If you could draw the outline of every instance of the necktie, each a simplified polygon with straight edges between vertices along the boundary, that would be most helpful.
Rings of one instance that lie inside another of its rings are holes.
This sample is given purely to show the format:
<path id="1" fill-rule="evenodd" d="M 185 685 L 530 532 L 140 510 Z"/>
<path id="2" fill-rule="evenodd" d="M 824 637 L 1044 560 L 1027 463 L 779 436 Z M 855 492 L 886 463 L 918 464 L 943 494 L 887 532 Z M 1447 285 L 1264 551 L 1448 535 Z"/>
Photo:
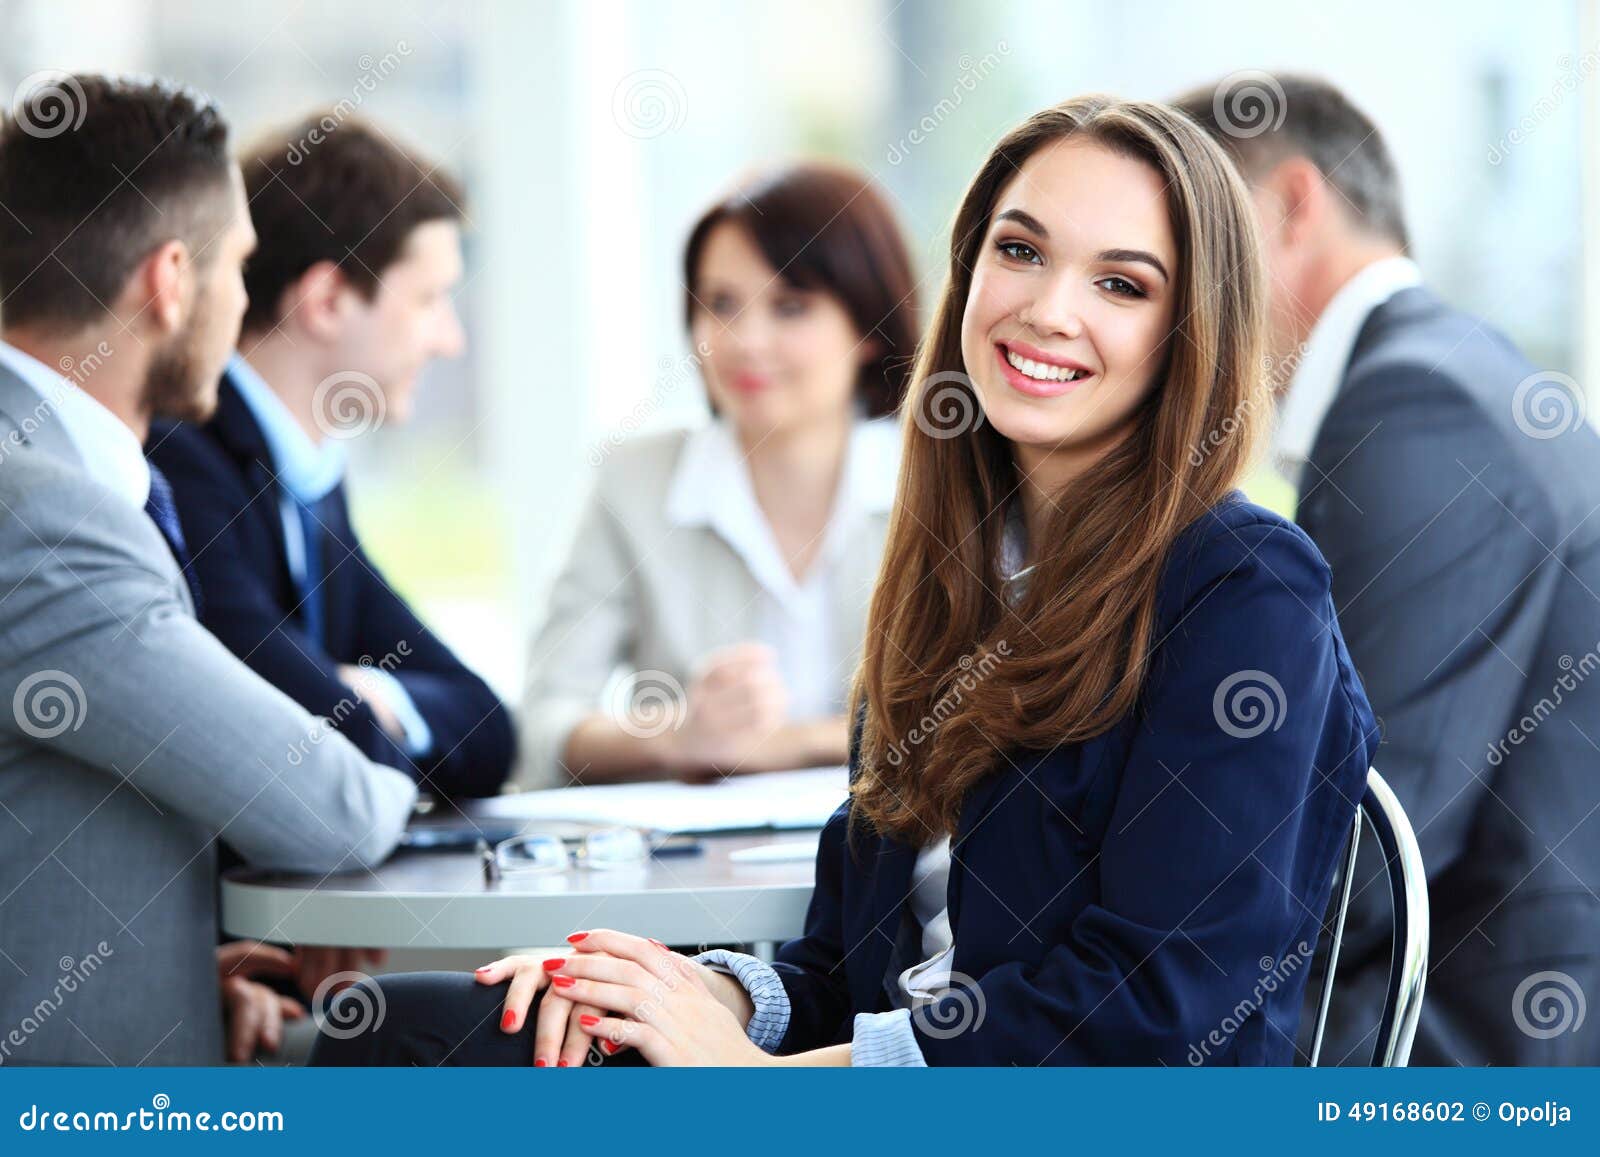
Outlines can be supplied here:
<path id="1" fill-rule="evenodd" d="M 327 508 L 327 497 L 308 503 L 294 500 L 303 533 L 303 550 L 304 572 L 298 576 L 306 632 L 312 639 L 324 645 L 324 614 L 322 584 L 324 576 L 323 547 L 325 512 Z"/>
<path id="2" fill-rule="evenodd" d="M 149 464 L 150 480 L 150 492 L 144 508 L 168 544 L 191 592 L 196 616 L 201 615 L 202 603 L 199 581 L 192 567 L 170 483 L 156 466 Z"/>

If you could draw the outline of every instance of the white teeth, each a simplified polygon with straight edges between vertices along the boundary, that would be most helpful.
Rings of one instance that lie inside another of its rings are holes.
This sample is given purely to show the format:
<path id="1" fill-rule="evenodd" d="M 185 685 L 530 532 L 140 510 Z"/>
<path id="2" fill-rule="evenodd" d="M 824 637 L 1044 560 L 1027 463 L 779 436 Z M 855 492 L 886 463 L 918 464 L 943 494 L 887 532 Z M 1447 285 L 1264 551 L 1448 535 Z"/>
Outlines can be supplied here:
<path id="1" fill-rule="evenodd" d="M 1043 381 L 1073 381 L 1086 376 L 1086 372 L 1045 364 L 1023 357 L 1008 349 L 1006 355 L 1008 363 L 1028 377 Z"/>

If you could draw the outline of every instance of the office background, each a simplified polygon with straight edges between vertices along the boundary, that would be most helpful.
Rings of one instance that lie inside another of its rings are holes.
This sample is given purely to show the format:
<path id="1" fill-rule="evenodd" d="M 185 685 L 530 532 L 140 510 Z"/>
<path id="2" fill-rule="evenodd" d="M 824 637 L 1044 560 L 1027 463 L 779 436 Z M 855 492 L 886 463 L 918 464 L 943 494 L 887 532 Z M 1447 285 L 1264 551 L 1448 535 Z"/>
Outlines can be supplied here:
<path id="1" fill-rule="evenodd" d="M 1253 68 L 1315 71 L 1345 88 L 1383 128 L 1401 168 L 1417 257 L 1438 291 L 1508 333 L 1539 367 L 1573 375 L 1592 399 L 1600 369 L 1600 17 L 1592 0 L 1535 0 L 1512 9 L 1493 0 L 1363 1 L 1322 9 L 1258 0 L 1215 6 L 1151 0 L 1115 5 L 1068 0 L 818 0 L 802 5 L 731 0 L 341 0 L 336 4 L 268 0 L 0 0 L 0 92 L 8 95 L 39 69 L 150 72 L 185 79 L 220 99 L 240 141 L 324 105 L 366 116 L 463 178 L 470 195 L 467 275 L 457 300 L 470 340 L 465 358 L 429 368 L 413 423 L 386 426 L 356 445 L 352 498 L 370 550 L 440 632 L 508 698 L 520 693 L 525 648 L 593 470 L 620 438 L 701 418 L 705 405 L 681 321 L 680 249 L 687 227 L 707 201 L 748 168 L 803 153 L 842 157 L 871 171 L 895 194 L 916 247 L 925 302 L 938 292 L 949 215 L 989 144 L 1025 114 L 1068 95 L 1099 90 L 1155 99 L 1225 75 L 1247 88 Z"/>

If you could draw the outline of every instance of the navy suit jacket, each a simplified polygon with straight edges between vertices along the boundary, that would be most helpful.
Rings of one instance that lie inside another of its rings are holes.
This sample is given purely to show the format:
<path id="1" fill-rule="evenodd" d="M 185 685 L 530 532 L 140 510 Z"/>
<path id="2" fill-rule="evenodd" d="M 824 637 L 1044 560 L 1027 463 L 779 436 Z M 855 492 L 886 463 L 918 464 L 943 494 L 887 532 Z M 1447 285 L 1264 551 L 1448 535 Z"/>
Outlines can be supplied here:
<path id="1" fill-rule="evenodd" d="M 1328 567 L 1307 536 L 1290 523 L 1233 495 L 1182 533 L 1164 572 L 1149 676 L 1136 709 L 1098 738 L 1042 752 L 1011 752 L 966 800 L 954 839 L 947 899 L 954 938 L 953 992 L 912 1015 L 913 1032 L 929 1064 L 1292 1064 L 1301 1002 L 1336 869 L 1378 740 L 1377 727 L 1335 621 Z M 846 803 L 824 829 L 805 933 L 781 947 L 774 965 L 791 1001 L 791 1022 L 778 1051 L 802 1051 L 851 1039 L 853 1014 L 892 1008 L 884 982 L 907 910 L 916 848 L 850 821 Z"/>
<path id="2" fill-rule="evenodd" d="M 426 628 L 366 555 L 351 524 L 342 483 L 326 504 L 322 586 L 324 641 L 316 642 L 307 632 L 300 594 L 290 572 L 280 512 L 280 493 L 263 433 L 237 388 L 224 376 L 215 416 L 205 425 L 157 423 L 149 439 L 148 456 L 169 478 L 204 599 L 202 623 L 254 670 L 312 713 L 325 717 L 370 758 L 411 773 L 423 788 L 443 796 L 480 797 L 497 793 L 512 766 L 516 747 L 510 715 L 493 692 Z M 367 658 L 375 665 L 394 654 L 392 670 L 433 732 L 430 753 L 414 760 L 384 730 L 373 713 L 337 676 L 337 665 Z M 403 641 L 408 655 L 396 652 Z"/>

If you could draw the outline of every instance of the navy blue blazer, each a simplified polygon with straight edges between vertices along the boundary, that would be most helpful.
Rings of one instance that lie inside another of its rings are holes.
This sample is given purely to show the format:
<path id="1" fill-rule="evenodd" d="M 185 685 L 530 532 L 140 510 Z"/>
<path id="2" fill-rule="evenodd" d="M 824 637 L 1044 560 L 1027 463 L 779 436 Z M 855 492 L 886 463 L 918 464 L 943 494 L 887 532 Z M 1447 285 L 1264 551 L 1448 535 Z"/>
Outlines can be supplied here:
<path id="1" fill-rule="evenodd" d="M 516 752 L 511 716 L 495 694 L 422 624 L 365 553 L 351 524 L 342 483 L 332 494 L 324 513 L 323 642 L 308 635 L 300 596 L 290 570 L 280 511 L 280 496 L 266 439 L 238 389 L 224 375 L 215 416 L 205 425 L 157 423 L 150 436 L 148 455 L 170 481 L 203 596 L 202 623 L 249 666 L 312 713 L 326 717 L 369 758 L 411 773 L 423 788 L 444 796 L 478 797 L 496 794 L 509 773 Z M 367 704 L 357 702 L 336 673 L 339 663 L 357 664 L 364 655 L 377 665 L 404 641 L 408 652 L 391 668 L 433 733 L 431 753 L 414 759 L 388 736 Z"/>
<path id="2" fill-rule="evenodd" d="M 1292 524 L 1234 494 L 1182 533 L 1164 571 L 1150 673 L 1136 709 L 1096 739 L 1043 752 L 1011 752 L 965 802 L 952 849 L 948 894 L 956 991 L 911 1016 L 913 1030 L 928 1064 L 1287 1064 L 1332 881 L 1378 740 L 1378 729 L 1336 623 L 1328 567 L 1309 538 Z M 850 1040 L 853 1014 L 890 1009 L 885 980 L 907 910 L 915 847 L 848 821 L 846 803 L 823 830 L 815 889 L 802 936 L 783 944 L 773 964 L 790 998 L 791 1020 L 779 1052 L 797 1052 Z"/>

